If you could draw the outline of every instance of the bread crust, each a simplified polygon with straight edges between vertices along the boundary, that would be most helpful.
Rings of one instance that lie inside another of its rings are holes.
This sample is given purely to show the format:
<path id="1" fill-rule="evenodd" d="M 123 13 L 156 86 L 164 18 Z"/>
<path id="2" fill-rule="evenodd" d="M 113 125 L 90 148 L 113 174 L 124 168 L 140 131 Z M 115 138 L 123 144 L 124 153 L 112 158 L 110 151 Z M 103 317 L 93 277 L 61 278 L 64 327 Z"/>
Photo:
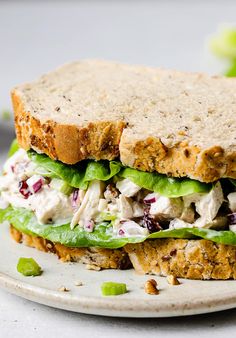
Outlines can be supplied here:
<path id="1" fill-rule="evenodd" d="M 36 237 L 25 234 L 21 232 L 16 229 L 11 225 L 10 230 L 11 237 L 17 242 L 44 252 L 50 252 L 56 254 L 61 261 L 66 262 L 78 262 L 93 266 L 98 268 L 105 269 L 126 269 L 131 266 L 130 261 L 126 252 L 122 249 L 118 249 L 114 250 L 110 249 L 98 248 L 93 247 L 89 248 L 70 248 L 63 245 L 59 243 L 54 243 L 40 237 Z"/>
<path id="2" fill-rule="evenodd" d="M 187 141 L 180 142 L 169 148 L 164 145 L 159 138 L 150 137 L 142 141 L 138 141 L 126 136 L 126 131 L 124 131 L 122 137 L 121 137 L 120 150 L 121 161 L 124 165 L 138 169 L 138 170 L 151 172 L 156 171 L 160 173 L 175 177 L 183 177 L 187 176 L 194 179 L 204 182 L 213 182 L 223 177 L 227 177 L 236 178 L 235 151 L 224 151 L 224 149 L 219 146 L 215 146 L 206 150 L 202 151 L 199 146 L 189 145 Z"/>
<path id="3" fill-rule="evenodd" d="M 133 266 L 138 273 L 145 274 L 152 274 L 164 276 L 173 275 L 180 278 L 210 280 L 208 279 L 213 279 L 217 280 L 236 279 L 236 247 L 227 245 L 219 244 L 206 240 L 168 239 L 157 239 L 153 240 L 149 240 L 137 245 L 135 244 L 129 244 L 125 246 L 125 250 L 128 254 Z"/>
<path id="4" fill-rule="evenodd" d="M 219 244 L 206 240 L 167 239 L 161 239 L 149 240 L 139 244 L 129 244 L 121 249 L 86 248 L 69 248 L 58 243 L 54 243 L 39 237 L 35 237 L 24 234 L 20 232 L 11 225 L 10 232 L 12 237 L 15 241 L 42 251 L 55 253 L 64 262 L 70 261 L 88 264 L 103 269 L 126 269 L 132 267 L 140 274 L 151 274 L 164 276 L 173 275 L 180 278 L 208 280 L 213 279 L 217 280 L 236 279 L 236 247 L 227 245 Z"/>
<path id="5" fill-rule="evenodd" d="M 106 159 L 111 160 L 119 156 L 119 145 L 122 132 L 126 124 L 124 121 L 112 121 L 90 122 L 83 126 L 60 124 L 51 120 L 41 121 L 33 116 L 25 110 L 24 105 L 20 98 L 14 90 L 12 93 L 12 99 L 15 118 L 15 127 L 17 140 L 19 144 L 23 149 L 28 150 L 31 148 L 41 153 L 44 153 L 54 160 L 59 160 L 67 164 L 74 164 L 82 160 L 92 158 L 96 160 Z"/>

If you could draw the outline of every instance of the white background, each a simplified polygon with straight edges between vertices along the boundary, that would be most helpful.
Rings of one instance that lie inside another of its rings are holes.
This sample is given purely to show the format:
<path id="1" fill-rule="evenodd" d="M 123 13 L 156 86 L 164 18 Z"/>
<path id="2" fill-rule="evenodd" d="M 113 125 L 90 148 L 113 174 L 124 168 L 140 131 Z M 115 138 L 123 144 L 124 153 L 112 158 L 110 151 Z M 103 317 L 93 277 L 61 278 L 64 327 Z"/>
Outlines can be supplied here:
<path id="1" fill-rule="evenodd" d="M 193 1 L 189 0 L 145 1 L 110 1 L 14 1 L 0 1 L 0 109 L 10 107 L 9 91 L 17 83 L 32 80 L 39 75 L 63 63 L 80 58 L 103 58 L 132 63 L 136 63 L 189 70 L 216 72 L 221 70 L 220 65 L 208 55 L 205 46 L 206 38 L 217 30 L 219 23 L 232 23 L 236 21 L 236 1 L 223 0 Z M 236 309 L 220 313 L 191 317 L 168 319 L 115 319 L 76 314 L 41 306 L 0 291 L 0 337 L 76 337 L 180 337 L 219 337 L 236 334 Z"/>

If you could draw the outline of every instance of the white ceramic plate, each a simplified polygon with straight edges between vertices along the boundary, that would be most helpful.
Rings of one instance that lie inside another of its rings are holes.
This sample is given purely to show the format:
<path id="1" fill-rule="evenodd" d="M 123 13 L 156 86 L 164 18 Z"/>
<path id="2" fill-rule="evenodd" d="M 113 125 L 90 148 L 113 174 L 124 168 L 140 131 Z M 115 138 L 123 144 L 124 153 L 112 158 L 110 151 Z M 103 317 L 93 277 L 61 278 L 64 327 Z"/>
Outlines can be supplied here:
<path id="1" fill-rule="evenodd" d="M 84 313 L 109 316 L 132 317 L 169 317 L 212 312 L 236 307 L 236 281 L 201 281 L 181 280 L 181 286 L 168 286 L 166 279 L 161 277 L 156 277 L 161 294 L 155 296 L 146 295 L 143 288 L 145 281 L 154 276 L 139 276 L 133 270 L 123 271 L 110 270 L 104 271 L 88 271 L 82 264 L 63 263 L 58 260 L 56 256 L 48 253 L 43 253 L 16 243 L 10 237 L 7 224 L 2 224 L 0 230 L 0 286 L 17 295 L 36 302 L 58 308 Z M 19 257 L 34 257 L 44 271 L 41 277 L 24 277 L 15 270 Z M 112 297 L 105 297 L 101 295 L 100 286 L 105 281 L 125 282 L 129 290 L 128 294 Z M 0 135 L 5 137 L 0 138 L 0 162 L 4 161 L 9 144 L 12 137 L 12 131 L 0 124 Z M 69 292 L 57 291 L 62 286 L 69 288 Z M 83 286 L 74 286 L 77 281 L 83 282 Z"/>
<path id="2" fill-rule="evenodd" d="M 178 316 L 211 312 L 232 308 L 236 306 L 236 281 L 202 281 L 180 280 L 182 285 L 176 286 L 172 286 L 168 285 L 166 279 L 162 277 L 155 277 L 158 282 L 160 290 L 160 294 L 156 296 L 147 295 L 144 291 L 143 286 L 146 280 L 151 277 L 137 275 L 133 270 L 125 271 L 95 271 L 87 270 L 83 265 L 76 263 L 63 263 L 59 261 L 55 255 L 41 252 L 16 243 L 10 238 L 7 224 L 2 224 L 0 234 L 0 286 L 8 291 L 17 295 L 36 302 L 58 308 L 84 313 L 109 316 L 132 317 L 167 317 Z M 42 275 L 37 277 L 24 277 L 16 271 L 16 267 L 19 257 L 33 257 L 40 265 L 44 271 Z M 119 296 L 105 297 L 101 295 L 100 286 L 105 281 L 125 282 L 128 285 L 129 293 Z M 57 291 L 62 285 L 71 290 L 67 292 Z M 77 281 L 83 282 L 83 286 L 74 286 Z"/>

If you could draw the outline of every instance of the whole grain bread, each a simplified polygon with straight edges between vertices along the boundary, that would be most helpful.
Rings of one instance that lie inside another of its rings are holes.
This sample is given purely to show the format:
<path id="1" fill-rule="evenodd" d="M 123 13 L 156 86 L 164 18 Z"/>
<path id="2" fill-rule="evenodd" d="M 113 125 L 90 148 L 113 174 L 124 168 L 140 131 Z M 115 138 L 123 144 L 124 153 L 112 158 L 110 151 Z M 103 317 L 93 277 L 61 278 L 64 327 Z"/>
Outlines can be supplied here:
<path id="1" fill-rule="evenodd" d="M 72 164 L 84 159 L 113 159 L 119 157 L 124 165 L 147 171 L 155 171 L 177 177 L 187 176 L 206 182 L 214 181 L 222 177 L 236 178 L 236 79 L 222 77 L 196 73 L 188 73 L 137 66 L 131 66 L 110 62 L 90 60 L 68 64 L 42 77 L 37 81 L 16 87 L 12 92 L 12 97 L 15 115 L 15 123 L 18 142 L 25 149 L 33 148 L 65 163 Z"/>
<path id="2" fill-rule="evenodd" d="M 139 244 L 130 244 L 125 247 L 125 250 L 128 254 L 132 264 L 136 271 L 142 274 L 151 274 L 164 276 L 173 275 L 181 278 L 206 280 L 213 279 L 217 280 L 236 279 L 236 247 L 228 245 L 218 244 L 211 241 L 202 239 L 198 240 L 180 239 L 171 239 L 162 239 L 148 240 Z"/>
<path id="3" fill-rule="evenodd" d="M 11 237 L 18 243 L 22 243 L 27 246 L 35 248 L 41 251 L 57 254 L 58 258 L 64 262 L 79 262 L 103 269 L 125 269 L 130 267 L 131 265 L 128 255 L 123 249 L 115 249 L 117 250 L 98 248 L 93 247 L 87 248 L 70 248 L 63 245 L 59 243 L 54 243 L 45 239 L 41 237 L 36 237 L 25 234 L 21 232 L 16 229 L 11 225 L 10 230 Z"/>
<path id="4" fill-rule="evenodd" d="M 133 266 L 138 273 L 145 274 L 151 274 L 165 276 L 172 275 L 183 278 L 208 280 L 211 279 L 236 279 L 236 247 L 227 245 L 219 244 L 206 240 L 162 239 L 148 240 L 139 244 L 127 244 L 124 248 L 115 250 L 98 248 L 69 248 L 57 243 L 53 243 L 40 237 L 35 237 L 24 234 L 20 232 L 11 226 L 10 230 L 12 238 L 18 242 L 42 251 L 56 253 L 62 261 L 75 261 L 91 265 L 98 268 L 107 269 L 125 269 Z"/>

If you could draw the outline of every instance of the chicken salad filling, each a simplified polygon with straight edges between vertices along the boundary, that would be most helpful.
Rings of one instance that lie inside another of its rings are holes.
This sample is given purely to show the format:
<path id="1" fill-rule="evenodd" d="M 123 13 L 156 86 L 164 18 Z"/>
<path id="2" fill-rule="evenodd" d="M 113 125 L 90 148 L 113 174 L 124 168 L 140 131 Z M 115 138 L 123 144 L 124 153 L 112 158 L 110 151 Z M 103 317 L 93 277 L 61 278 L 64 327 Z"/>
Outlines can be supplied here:
<path id="1" fill-rule="evenodd" d="M 3 169 L 3 174 L 0 178 L 0 209 L 6 209 L 9 205 L 15 208 L 24 208 L 33 212 L 39 225 L 51 224 L 57 226 L 69 223 L 71 231 L 78 226 L 90 234 L 102 223 L 107 222 L 113 237 L 146 237 L 151 234 L 164 230 L 194 228 L 236 231 L 236 191 L 232 183 L 226 194 L 220 180 L 209 187 L 194 182 L 182 181 L 186 188 L 176 186 L 176 181 L 167 181 L 170 186 L 168 193 L 163 194 L 163 183 L 159 178 L 157 191 L 149 190 L 150 182 L 145 184 L 137 184 L 137 180 L 133 180 L 133 173 L 127 178 L 127 173 L 119 175 L 120 166 L 114 164 L 109 174 L 103 172 L 100 176 L 94 172 L 95 168 L 90 165 L 90 171 L 86 170 L 85 174 L 81 174 L 80 183 L 71 185 L 56 174 L 52 174 L 52 169 L 36 162 L 24 149 L 18 149 L 6 162 Z M 153 176 L 147 176 L 150 180 L 154 181 Z M 178 195 L 184 192 L 183 197 Z M 52 161 L 44 158 L 45 161 Z"/>

